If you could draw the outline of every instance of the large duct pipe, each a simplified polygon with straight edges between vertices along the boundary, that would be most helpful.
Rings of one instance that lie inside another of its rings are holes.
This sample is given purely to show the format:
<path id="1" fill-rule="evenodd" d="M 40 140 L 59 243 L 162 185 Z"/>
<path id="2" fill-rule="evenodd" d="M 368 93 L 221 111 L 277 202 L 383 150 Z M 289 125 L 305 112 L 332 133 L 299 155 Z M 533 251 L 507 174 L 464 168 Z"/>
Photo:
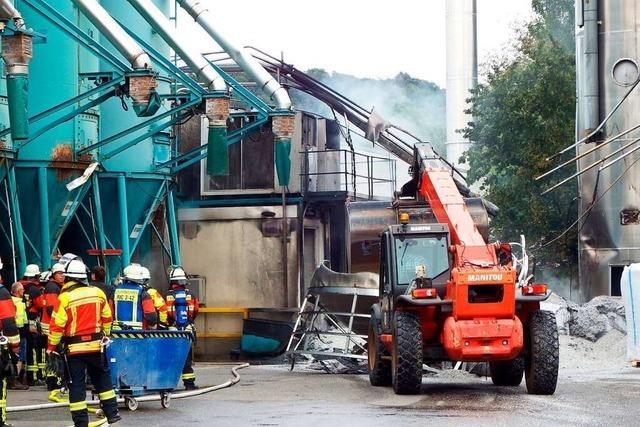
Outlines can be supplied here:
<path id="1" fill-rule="evenodd" d="M 209 121 L 208 131 L 207 158 L 207 172 L 211 175 L 228 175 L 229 171 L 228 163 L 228 147 L 226 139 L 227 126 L 226 122 L 229 115 L 229 99 L 226 93 L 227 87 L 224 80 L 207 61 L 200 52 L 192 48 L 192 42 L 186 38 L 180 33 L 172 29 L 172 24 L 156 6 L 149 0 L 127 0 L 174 50 L 194 73 L 199 81 L 206 85 L 207 89 L 220 93 L 224 91 L 224 95 L 206 99 L 205 104 L 205 113 Z"/>
<path id="2" fill-rule="evenodd" d="M 8 105 L 12 139 L 14 146 L 18 147 L 29 138 L 28 113 L 28 82 L 29 64 L 32 57 L 32 35 L 24 32 L 16 32 L 11 35 L 2 37 L 2 57 L 5 62 Z M 24 27 L 24 23 L 21 15 L 9 0 L 0 0 L 0 20 L 13 20 L 18 28 Z"/>
<path id="3" fill-rule="evenodd" d="M 15 21 L 21 21 L 22 17 L 19 11 L 13 5 L 10 0 L 0 0 L 0 19 L 12 19 Z"/>
<path id="4" fill-rule="evenodd" d="M 459 159 L 470 146 L 470 142 L 459 133 L 459 129 L 465 129 L 472 118 L 464 112 L 467 108 L 467 100 L 470 96 L 469 91 L 477 86 L 477 55 L 476 32 L 476 0 L 446 0 L 446 145 L 446 159 L 457 168 L 464 172 L 468 171 L 468 164 L 460 164 Z"/>
<path id="5" fill-rule="evenodd" d="M 291 108 L 291 101 L 287 92 L 258 62 L 255 58 L 244 49 L 238 47 L 217 30 L 214 21 L 213 15 L 207 8 L 204 1 L 197 0 L 177 0 L 181 7 L 190 14 L 197 23 L 210 35 L 212 39 L 218 43 L 243 70 L 251 78 L 260 86 L 263 91 L 270 99 L 274 101 L 278 109 L 287 110 Z"/>
<path id="6" fill-rule="evenodd" d="M 114 46 L 129 62 L 134 70 L 146 69 L 151 68 L 152 64 L 149 55 L 140 47 L 98 2 L 97 0 L 73 0 L 83 13 L 91 22 Z"/>
<path id="7" fill-rule="evenodd" d="M 193 43 L 176 30 L 173 29 L 173 25 L 159 9 L 153 4 L 151 0 L 127 0 L 153 28 L 174 50 L 195 74 L 198 80 L 206 85 L 207 89 L 215 91 L 226 91 L 227 87 L 224 80 L 210 65 L 199 52 L 191 47 Z"/>
<path id="8" fill-rule="evenodd" d="M 598 125 L 600 120 L 599 113 L 599 81 L 598 40 L 599 31 L 598 14 L 598 0 L 577 0 L 576 5 L 576 58 L 578 118 L 576 139 L 580 140 L 593 131 Z"/>
<path id="9" fill-rule="evenodd" d="M 96 0 L 73 0 L 83 13 L 129 62 L 134 70 L 150 70 L 152 66 L 151 58 L 147 53 Z M 157 83 L 155 75 L 150 73 L 128 76 L 129 95 L 132 99 L 134 110 L 138 116 L 146 117 L 155 114 L 161 105 L 161 100 L 155 90 Z"/>

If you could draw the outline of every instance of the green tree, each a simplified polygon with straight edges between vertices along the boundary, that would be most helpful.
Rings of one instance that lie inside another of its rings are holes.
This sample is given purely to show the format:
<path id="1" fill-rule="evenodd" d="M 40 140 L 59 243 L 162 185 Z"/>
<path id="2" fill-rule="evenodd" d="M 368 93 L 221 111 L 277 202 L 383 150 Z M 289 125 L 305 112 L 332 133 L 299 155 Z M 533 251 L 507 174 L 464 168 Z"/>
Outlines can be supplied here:
<path id="1" fill-rule="evenodd" d="M 472 93 L 469 109 L 475 120 L 462 133 L 475 143 L 462 160 L 469 163 L 469 181 L 477 183 L 488 199 L 500 206 L 501 210 L 493 222 L 493 233 L 501 240 L 517 240 L 520 234 L 526 234 L 529 244 L 542 244 L 558 235 L 575 219 L 577 189 L 571 185 L 564 186 L 545 196 L 540 194 L 552 181 L 535 182 L 534 178 L 550 168 L 546 158 L 572 142 L 574 138 L 575 100 L 575 73 L 573 44 L 573 0 L 533 0 L 534 20 L 523 31 L 517 41 L 517 53 L 515 57 L 497 59 L 492 63 L 484 84 L 480 84 Z M 537 253 L 538 260 L 572 261 L 576 258 L 576 230 Z"/>

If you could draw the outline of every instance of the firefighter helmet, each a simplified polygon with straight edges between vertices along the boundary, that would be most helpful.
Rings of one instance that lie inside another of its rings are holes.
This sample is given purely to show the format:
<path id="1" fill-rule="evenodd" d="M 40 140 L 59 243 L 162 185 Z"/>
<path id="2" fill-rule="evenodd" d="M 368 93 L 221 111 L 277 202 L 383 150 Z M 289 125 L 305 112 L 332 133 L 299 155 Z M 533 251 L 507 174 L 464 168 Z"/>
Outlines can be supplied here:
<path id="1" fill-rule="evenodd" d="M 24 273 L 24 277 L 31 278 L 38 277 L 41 273 L 39 268 L 38 265 L 34 264 L 30 264 L 28 265 L 27 265 Z"/>
<path id="2" fill-rule="evenodd" d="M 171 268 L 169 279 L 170 282 L 185 282 L 186 284 L 187 279 L 186 274 L 183 268 L 179 266 L 178 266 Z"/>
<path id="3" fill-rule="evenodd" d="M 127 280 L 133 282 L 142 284 L 144 281 L 144 275 L 142 267 L 136 263 L 132 263 L 126 267 L 123 271 L 123 277 Z"/>
<path id="4" fill-rule="evenodd" d="M 87 281 L 87 268 L 85 264 L 81 260 L 77 259 L 73 259 L 66 264 L 64 273 L 66 278 L 80 279 L 78 281 Z"/>
<path id="5" fill-rule="evenodd" d="M 42 272 L 39 277 L 39 281 L 43 283 L 44 283 L 48 282 L 52 275 L 52 271 L 48 270 L 43 272 Z"/>
<path id="6" fill-rule="evenodd" d="M 65 269 L 64 265 L 60 263 L 56 263 L 52 266 L 51 270 L 51 274 L 56 274 L 54 273 L 60 272 L 64 273 Z"/>

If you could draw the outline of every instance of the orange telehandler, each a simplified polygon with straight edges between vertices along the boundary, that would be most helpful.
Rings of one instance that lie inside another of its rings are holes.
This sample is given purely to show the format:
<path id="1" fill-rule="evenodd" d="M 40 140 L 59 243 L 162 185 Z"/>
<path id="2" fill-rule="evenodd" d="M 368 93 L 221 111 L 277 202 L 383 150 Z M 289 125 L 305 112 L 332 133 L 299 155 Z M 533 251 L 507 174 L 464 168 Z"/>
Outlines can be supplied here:
<path id="1" fill-rule="evenodd" d="M 534 283 L 527 270 L 527 263 L 513 261 L 511 244 L 488 242 L 488 232 L 483 233 L 470 208 L 470 203 L 460 192 L 452 176 L 452 170 L 446 167 L 428 144 L 417 144 L 415 149 L 412 181 L 406 184 L 394 203 L 400 224 L 388 226 L 380 236 L 380 301 L 373 305 L 368 337 L 368 362 L 370 382 L 375 386 L 392 385 L 397 394 L 415 394 L 421 391 L 423 363 L 443 361 L 488 362 L 493 383 L 502 386 L 519 386 L 524 374 L 528 393 L 533 394 L 553 394 L 557 384 L 559 353 L 558 336 L 554 313 L 540 310 L 540 303 L 551 295 L 546 285 Z M 425 222 L 424 209 L 430 209 L 430 216 L 436 222 Z M 523 243 L 522 252 L 527 256 Z"/>

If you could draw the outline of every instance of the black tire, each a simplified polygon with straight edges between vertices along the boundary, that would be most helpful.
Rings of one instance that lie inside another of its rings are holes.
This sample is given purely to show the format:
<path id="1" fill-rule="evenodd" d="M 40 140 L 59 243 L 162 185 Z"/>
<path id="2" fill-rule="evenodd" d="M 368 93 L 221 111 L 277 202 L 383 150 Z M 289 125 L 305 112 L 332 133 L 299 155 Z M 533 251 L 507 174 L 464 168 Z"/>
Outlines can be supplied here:
<path id="1" fill-rule="evenodd" d="M 528 394 L 543 395 L 552 395 L 555 391 L 557 383 L 559 364 L 559 342 L 556 322 L 554 313 L 547 311 L 538 310 L 530 314 L 525 331 L 525 377 Z"/>
<path id="2" fill-rule="evenodd" d="M 491 378 L 494 385 L 499 386 L 518 386 L 521 384 L 523 376 L 525 363 L 523 357 L 518 357 L 512 360 L 491 362 L 489 364 Z"/>
<path id="3" fill-rule="evenodd" d="M 392 382 L 393 388 L 396 394 L 419 394 L 422 381 L 423 349 L 423 344 L 421 326 L 418 315 L 408 312 L 396 312 L 394 316 L 392 334 L 393 338 L 392 353 Z"/>
<path id="4" fill-rule="evenodd" d="M 380 339 L 381 333 L 381 327 L 380 322 L 372 312 L 369 324 L 368 341 L 367 345 L 368 355 L 368 368 L 370 383 L 374 386 L 390 386 L 392 382 L 391 373 L 391 365 L 390 354 Z"/>

